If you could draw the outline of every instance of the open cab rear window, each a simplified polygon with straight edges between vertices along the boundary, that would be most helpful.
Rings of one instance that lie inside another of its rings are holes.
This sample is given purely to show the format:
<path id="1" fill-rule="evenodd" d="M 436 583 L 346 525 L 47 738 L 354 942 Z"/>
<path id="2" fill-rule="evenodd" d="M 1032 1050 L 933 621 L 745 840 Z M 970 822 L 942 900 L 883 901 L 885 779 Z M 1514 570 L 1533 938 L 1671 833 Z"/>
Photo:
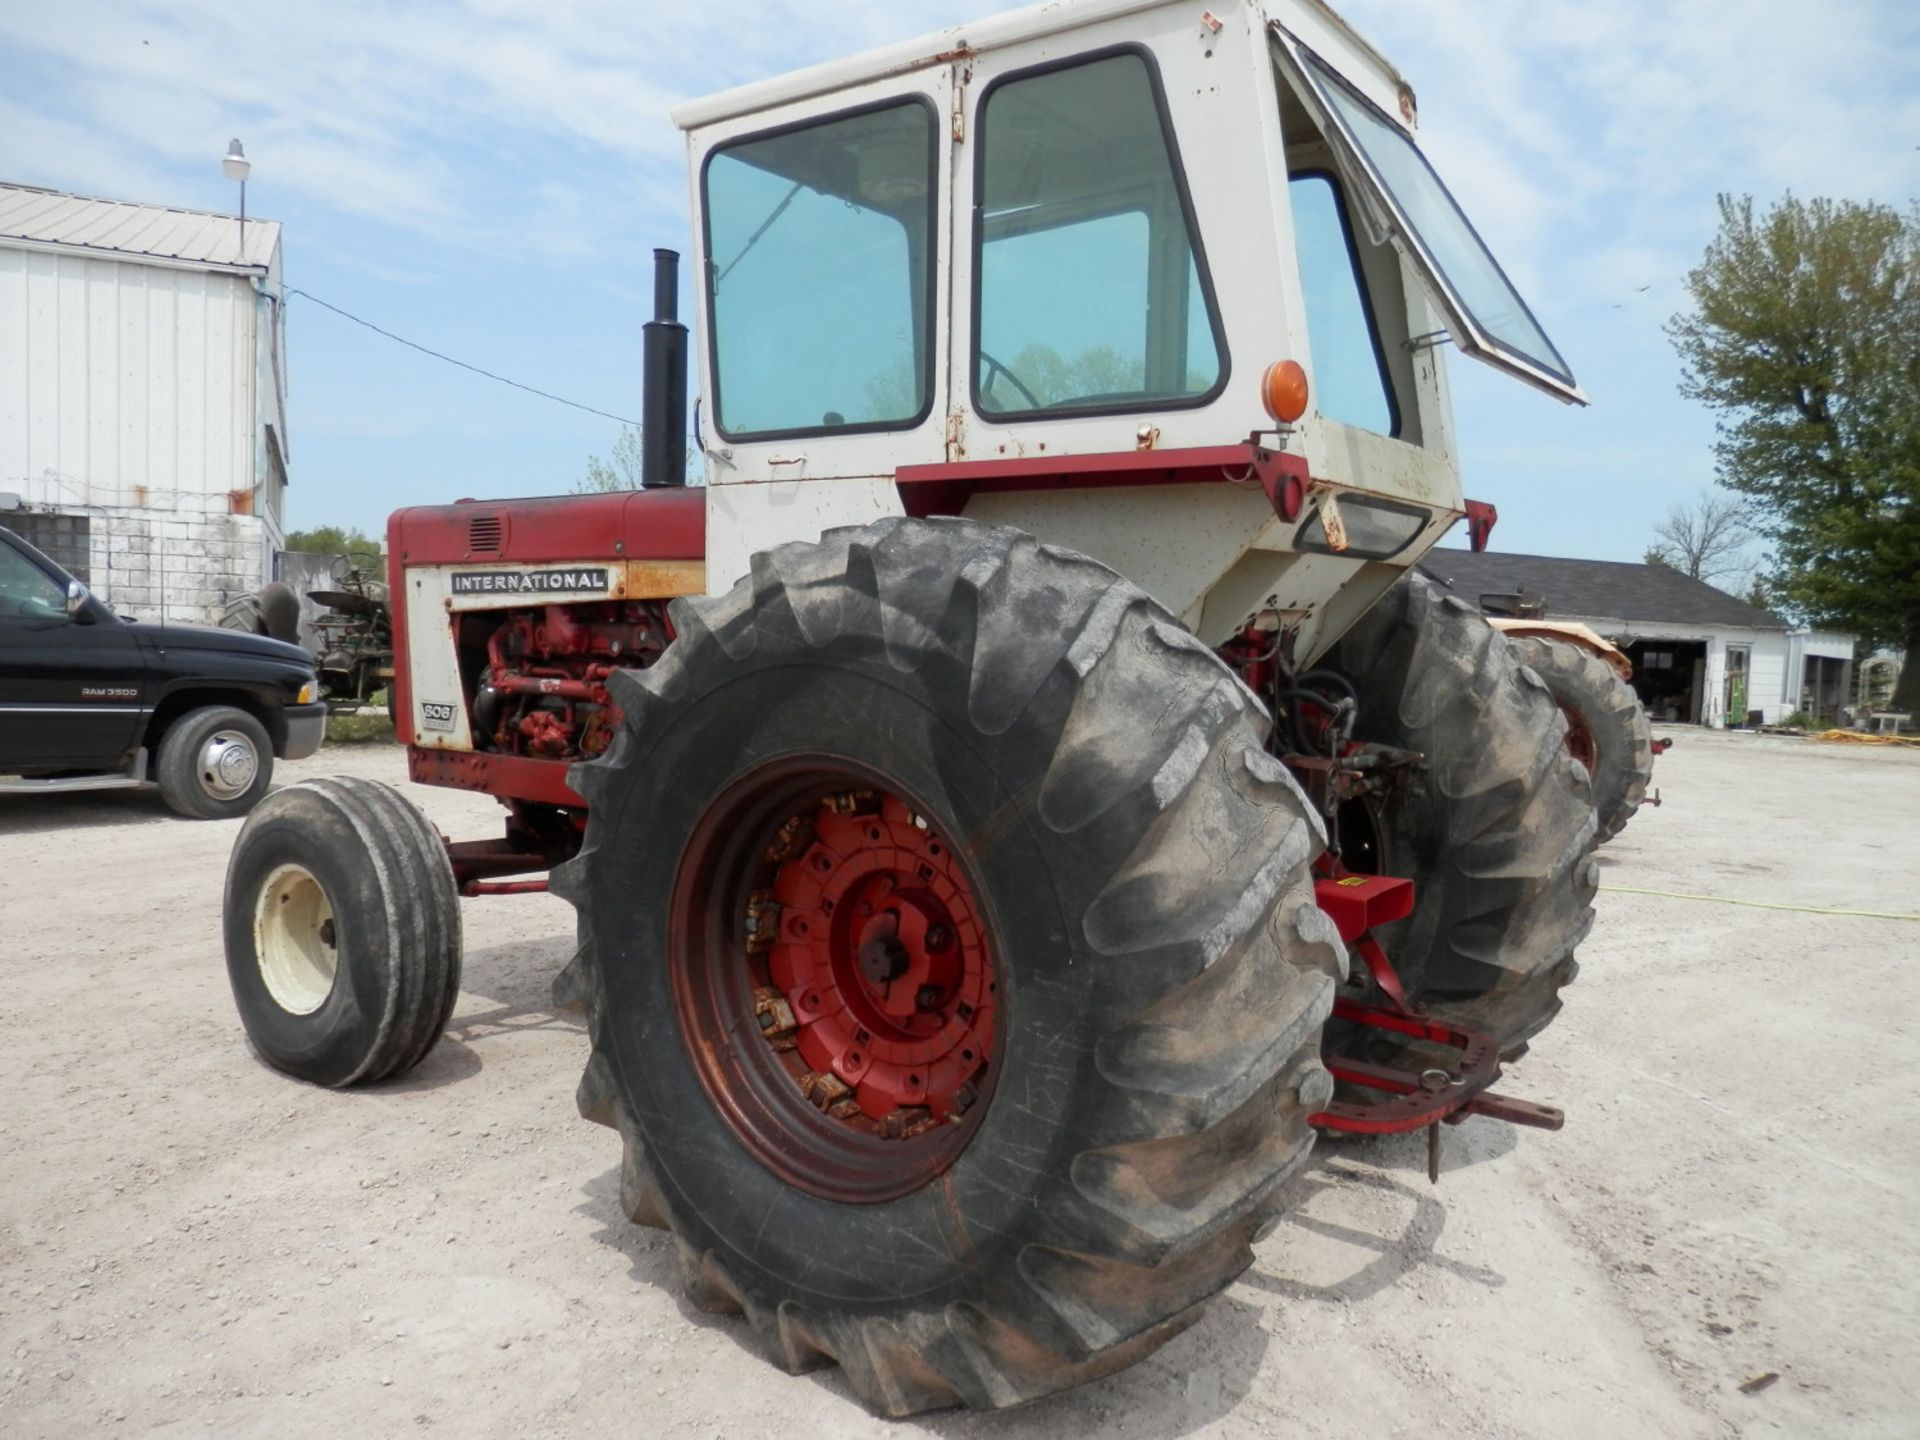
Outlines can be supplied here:
<path id="1" fill-rule="evenodd" d="M 1352 191 L 1398 248 L 1441 310 L 1458 348 L 1572 403 L 1586 402 L 1568 366 L 1407 130 L 1288 33 L 1274 26 L 1274 49 L 1282 71 L 1309 110 L 1335 153 Z"/>

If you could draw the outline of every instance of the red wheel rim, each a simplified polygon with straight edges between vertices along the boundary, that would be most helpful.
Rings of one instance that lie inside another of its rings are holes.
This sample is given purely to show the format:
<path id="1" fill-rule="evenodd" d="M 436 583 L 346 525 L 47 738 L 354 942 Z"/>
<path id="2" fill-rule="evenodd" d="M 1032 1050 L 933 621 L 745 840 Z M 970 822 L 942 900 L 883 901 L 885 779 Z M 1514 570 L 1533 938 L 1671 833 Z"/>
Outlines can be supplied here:
<path id="1" fill-rule="evenodd" d="M 1582 715 L 1574 708 L 1562 702 L 1557 702 L 1566 720 L 1568 728 L 1566 742 L 1567 751 L 1592 775 L 1597 762 L 1597 745 L 1592 731 Z"/>
<path id="2" fill-rule="evenodd" d="M 671 902 L 668 956 L 682 1036 L 707 1092 L 734 1132 L 760 1162 L 795 1186 L 838 1201 L 878 1202 L 916 1190 L 951 1166 L 979 1124 L 993 1080 L 1002 1006 L 992 938 L 971 874 L 924 807 L 866 769 L 838 760 L 795 758 L 763 767 L 731 786 L 701 819 L 682 857 Z"/>

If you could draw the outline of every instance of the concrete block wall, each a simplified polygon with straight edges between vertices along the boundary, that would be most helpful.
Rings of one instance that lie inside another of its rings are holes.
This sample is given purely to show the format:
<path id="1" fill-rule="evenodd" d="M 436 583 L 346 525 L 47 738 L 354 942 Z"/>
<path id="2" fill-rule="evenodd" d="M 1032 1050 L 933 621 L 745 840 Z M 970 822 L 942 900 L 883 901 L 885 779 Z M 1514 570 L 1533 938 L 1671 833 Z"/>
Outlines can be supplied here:
<path id="1" fill-rule="evenodd" d="M 265 583 L 270 573 L 272 541 L 260 517 L 117 508 L 93 510 L 91 537 L 93 588 L 119 612 L 142 620 L 216 623 L 226 602 Z"/>

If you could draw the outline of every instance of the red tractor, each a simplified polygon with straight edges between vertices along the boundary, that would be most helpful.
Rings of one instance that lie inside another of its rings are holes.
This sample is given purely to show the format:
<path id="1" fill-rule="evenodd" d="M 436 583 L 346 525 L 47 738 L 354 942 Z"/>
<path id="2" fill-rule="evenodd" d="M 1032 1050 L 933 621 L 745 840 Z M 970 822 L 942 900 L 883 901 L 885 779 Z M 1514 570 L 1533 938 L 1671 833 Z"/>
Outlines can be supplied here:
<path id="1" fill-rule="evenodd" d="M 637 493 L 409 508 L 389 525 L 397 723 L 414 781 L 492 793 L 506 810 L 502 836 L 447 841 L 395 790 L 359 780 L 313 780 L 270 796 L 238 839 L 226 887 L 227 960 L 249 1037 L 271 1064 L 324 1086 L 379 1082 L 421 1061 L 442 1031 L 460 983 L 461 897 L 550 888 L 578 908 L 579 947 L 555 994 L 584 1008 L 592 1041 L 578 1106 L 621 1134 L 627 1213 L 673 1232 L 696 1304 L 743 1313 L 785 1367 L 836 1363 L 877 1412 L 1017 1404 L 1115 1370 L 1164 1343 L 1245 1267 L 1320 1132 L 1430 1132 L 1475 1114 L 1555 1129 L 1559 1113 L 1495 1093 L 1498 1074 L 1554 1017 L 1592 918 L 1594 810 L 1555 698 L 1494 628 L 1408 569 L 1465 515 L 1440 357 L 1443 342 L 1566 400 L 1582 398 L 1564 363 L 1417 147 L 1413 89 L 1318 0 L 1216 4 L 1086 0 L 1041 6 L 684 106 L 694 185 L 698 488 L 685 487 L 685 349 L 673 255 L 660 251 L 646 375 L 645 487 Z"/>

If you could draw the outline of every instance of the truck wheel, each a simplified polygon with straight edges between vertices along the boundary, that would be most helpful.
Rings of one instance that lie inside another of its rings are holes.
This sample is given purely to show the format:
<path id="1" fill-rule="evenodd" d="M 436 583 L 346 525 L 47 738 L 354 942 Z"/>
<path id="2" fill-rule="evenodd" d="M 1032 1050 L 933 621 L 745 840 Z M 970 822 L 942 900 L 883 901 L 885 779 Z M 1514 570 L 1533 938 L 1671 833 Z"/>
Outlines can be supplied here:
<path id="1" fill-rule="evenodd" d="M 1119 1369 L 1181 1331 L 1240 1270 L 1312 1140 L 1307 1120 L 1332 1094 L 1318 1040 L 1345 957 L 1307 878 L 1323 836 L 1297 784 L 1262 748 L 1267 718 L 1217 658 L 1142 593 L 1094 561 L 974 522 L 888 520 L 766 553 L 725 597 L 674 601 L 675 642 L 654 668 L 614 676 L 625 724 L 607 756 L 571 772 L 592 807 L 584 849 L 551 878 L 581 914 L 579 955 L 556 983 L 556 1000 L 585 1004 L 594 1048 L 578 1093 L 581 1113 L 621 1131 L 623 1206 L 634 1221 L 670 1228 L 696 1305 L 744 1314 L 780 1364 L 795 1371 L 835 1362 L 870 1409 L 895 1416 L 953 1404 L 1012 1406 Z"/>
<path id="2" fill-rule="evenodd" d="M 1588 775 L 1566 752 L 1566 723 L 1543 681 L 1519 663 L 1506 639 L 1476 611 L 1412 573 L 1359 621 L 1337 645 L 1333 666 L 1355 686 L 1359 709 L 1355 738 L 1422 752 L 1428 763 L 1411 793 L 1369 811 L 1376 832 L 1359 849 L 1376 857 L 1369 867 L 1416 881 L 1416 909 L 1381 937 L 1411 996 L 1443 1018 L 1495 1037 L 1510 1058 L 1550 1022 L 1561 1006 L 1560 991 L 1578 972 L 1573 952 L 1592 926 L 1598 871 L 1590 855 L 1595 826 Z"/>
<path id="3" fill-rule="evenodd" d="M 1518 637 L 1508 641 L 1517 661 L 1538 673 L 1562 711 L 1568 726 L 1568 750 L 1589 773 L 1598 820 L 1597 845 L 1618 835 L 1644 801 L 1652 776 L 1653 759 L 1651 727 L 1638 696 L 1604 660 L 1575 646 L 1538 637 Z"/>
<path id="4" fill-rule="evenodd" d="M 310 780 L 271 794 L 249 817 L 232 852 L 227 873 L 223 925 L 229 979 L 243 1023 L 256 1050 L 273 1067 L 324 1086 L 339 1087 L 391 1078 L 419 1064 L 443 1033 L 459 990 L 462 951 L 461 918 L 452 872 L 442 840 L 419 810 L 386 785 L 349 776 Z"/>
<path id="5" fill-rule="evenodd" d="M 270 787 L 274 755 L 264 727 L 251 714 L 231 706 L 209 706 L 191 711 L 174 721 L 163 735 L 158 752 L 155 777 L 163 799 L 176 813 L 193 818 L 222 819 L 246 814 L 258 804 Z"/>

